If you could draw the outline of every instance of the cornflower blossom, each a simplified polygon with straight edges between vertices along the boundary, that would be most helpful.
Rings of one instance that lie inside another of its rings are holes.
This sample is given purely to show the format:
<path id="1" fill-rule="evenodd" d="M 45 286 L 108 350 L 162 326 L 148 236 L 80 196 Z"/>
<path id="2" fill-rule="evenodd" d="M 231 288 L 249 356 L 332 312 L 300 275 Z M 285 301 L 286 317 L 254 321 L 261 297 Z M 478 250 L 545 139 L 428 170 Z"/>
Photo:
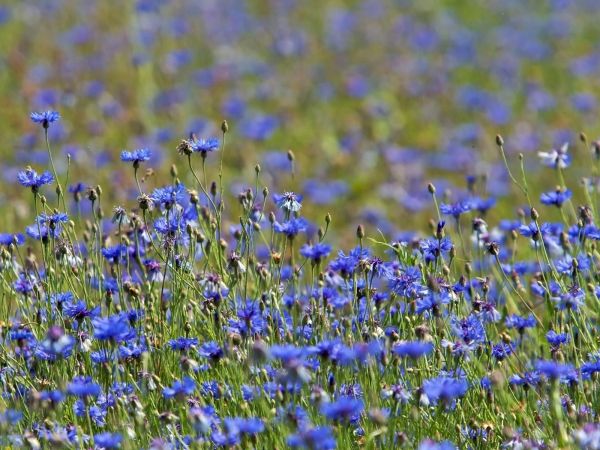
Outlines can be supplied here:
<path id="1" fill-rule="evenodd" d="M 54 123 L 60 119 L 60 114 L 56 111 L 50 110 L 40 112 L 31 112 L 30 117 L 33 123 L 38 123 L 42 125 L 44 129 L 48 129 L 50 124 Z"/>
<path id="2" fill-rule="evenodd" d="M 37 192 L 42 185 L 51 184 L 54 180 L 54 176 L 50 172 L 46 171 L 40 174 L 39 174 L 29 166 L 24 171 L 20 171 L 17 175 L 17 179 L 20 184 L 25 187 L 30 187 L 33 192 Z"/>
<path id="3" fill-rule="evenodd" d="M 567 168 L 570 164 L 571 158 L 568 152 L 569 148 L 569 143 L 565 143 L 558 149 L 553 149 L 548 152 L 541 151 L 537 153 L 543 164 L 547 166 L 558 169 L 563 169 Z"/>
<path id="4" fill-rule="evenodd" d="M 120 155 L 121 161 L 126 162 L 132 162 L 135 168 L 137 168 L 141 162 L 149 161 L 151 157 L 151 151 L 147 149 L 135 149 L 137 150 L 129 151 L 123 150 Z"/>
<path id="5" fill-rule="evenodd" d="M 571 190 L 567 189 L 566 190 L 556 189 L 558 190 L 546 192 L 541 194 L 540 200 L 542 204 L 549 205 L 553 205 L 560 208 L 567 200 L 571 199 L 572 195 Z"/>
<path id="6" fill-rule="evenodd" d="M 298 212 L 301 208 L 302 195 L 296 194 L 292 192 L 286 192 L 282 194 L 274 194 L 273 197 L 276 204 L 279 208 L 289 213 Z"/>

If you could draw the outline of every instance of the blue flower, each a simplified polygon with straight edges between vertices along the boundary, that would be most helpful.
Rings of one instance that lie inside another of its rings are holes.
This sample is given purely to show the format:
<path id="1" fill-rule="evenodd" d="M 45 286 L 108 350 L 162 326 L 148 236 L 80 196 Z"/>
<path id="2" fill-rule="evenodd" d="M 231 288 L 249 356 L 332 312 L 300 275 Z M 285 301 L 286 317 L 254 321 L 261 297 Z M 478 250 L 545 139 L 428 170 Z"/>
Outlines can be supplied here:
<path id="1" fill-rule="evenodd" d="M 169 340 L 168 344 L 171 349 L 183 352 L 187 351 L 198 344 L 198 339 L 196 338 L 179 337 L 179 338 Z"/>
<path id="2" fill-rule="evenodd" d="M 275 222 L 273 226 L 275 231 L 275 232 L 285 234 L 289 239 L 293 238 L 302 232 L 306 231 L 308 223 L 304 218 L 300 217 L 301 218 L 293 218 L 283 223 Z"/>
<path id="3" fill-rule="evenodd" d="M 578 286 L 573 286 L 566 292 L 560 293 L 560 295 L 556 297 L 550 297 L 555 302 L 556 306 L 559 310 L 573 310 L 575 311 L 585 304 L 585 292 Z"/>
<path id="4" fill-rule="evenodd" d="M 538 152 L 538 155 L 544 165 L 558 169 L 565 169 L 570 165 L 571 159 L 570 155 L 568 154 L 569 144 L 565 143 L 558 149 L 553 149 L 548 152 Z"/>
<path id="5" fill-rule="evenodd" d="M 156 188 L 152 193 L 150 197 L 154 204 L 161 206 L 165 209 L 170 209 L 176 204 L 180 204 L 186 199 L 186 193 L 185 186 L 180 183 L 176 185 L 171 185 L 160 188 Z"/>
<path id="6" fill-rule="evenodd" d="M 19 171 L 17 175 L 17 179 L 20 184 L 25 187 L 30 187 L 35 193 L 41 186 L 52 183 L 54 179 L 53 175 L 47 171 L 39 174 L 29 166 L 23 171 Z"/>
<path id="7" fill-rule="evenodd" d="M 402 357 L 407 357 L 415 359 L 428 355 L 432 352 L 434 347 L 433 343 L 429 342 L 419 341 L 413 341 L 411 342 L 406 342 L 400 343 L 392 347 L 391 352 L 396 355 Z"/>
<path id="8" fill-rule="evenodd" d="M 275 202 L 279 208 L 287 212 L 297 212 L 301 209 L 302 205 L 301 206 L 302 196 L 291 192 L 286 192 L 280 195 L 275 193 L 273 196 Z"/>
<path id="9" fill-rule="evenodd" d="M 12 244 L 16 245 L 21 246 L 25 243 L 25 238 L 23 234 L 19 233 L 14 234 L 8 233 L 0 233 L 0 245 L 8 246 Z"/>
<path id="10" fill-rule="evenodd" d="M 562 364 L 554 361 L 540 360 L 535 363 L 535 369 L 540 373 L 550 379 L 558 379 L 563 377 L 572 375 L 575 370 L 572 365 L 568 364 Z"/>
<path id="11" fill-rule="evenodd" d="M 425 380 L 423 384 L 423 390 L 429 401 L 434 404 L 440 402 L 446 405 L 450 405 L 452 401 L 465 395 L 468 389 L 468 382 L 464 379 L 441 376 L 436 378 Z"/>
<path id="12" fill-rule="evenodd" d="M 122 342 L 130 339 L 134 337 L 135 333 L 131 328 L 128 320 L 125 315 L 119 314 L 107 317 L 97 317 L 92 319 L 92 323 L 94 330 L 94 337 L 99 340 L 108 340 L 114 342 Z"/>
<path id="13" fill-rule="evenodd" d="M 526 328 L 532 328 L 536 326 L 536 322 L 535 317 L 531 314 L 527 317 L 522 317 L 518 315 L 514 314 L 507 317 L 505 321 L 506 328 L 513 328 L 518 329 L 519 333 L 523 333 Z"/>
<path id="14" fill-rule="evenodd" d="M 151 156 L 151 152 L 147 149 L 137 149 L 133 151 L 125 151 L 125 150 L 121 152 L 120 157 L 121 161 L 126 162 L 133 162 L 136 167 L 140 162 L 144 162 L 149 160 Z"/>
<path id="15" fill-rule="evenodd" d="M 119 433 L 102 432 L 98 434 L 94 435 L 94 442 L 96 446 L 100 448 L 109 450 L 110 449 L 116 449 L 120 448 L 122 437 Z"/>
<path id="16" fill-rule="evenodd" d="M 497 361 L 502 361 L 506 358 L 513 353 L 514 349 L 513 345 L 506 343 L 500 343 L 492 346 L 492 355 Z"/>
<path id="17" fill-rule="evenodd" d="M 441 213 L 445 215 L 450 215 L 457 219 L 459 218 L 461 214 L 465 213 L 471 210 L 472 206 L 471 202 L 465 201 L 460 201 L 453 204 L 441 204 L 439 208 Z"/>
<path id="18" fill-rule="evenodd" d="M 254 435 L 264 431 L 265 426 L 263 421 L 257 418 L 245 418 L 237 417 L 235 418 L 226 418 L 224 421 L 225 428 L 227 429 L 228 434 L 243 435 Z"/>
<path id="19" fill-rule="evenodd" d="M 199 139 L 193 139 L 189 141 L 190 147 L 193 152 L 199 152 L 204 153 L 216 151 L 219 149 L 219 141 L 217 138 Z"/>
<path id="20" fill-rule="evenodd" d="M 163 390 L 163 396 L 166 398 L 173 398 L 182 399 L 189 395 L 193 393 L 196 387 L 194 380 L 189 377 L 185 377 L 180 381 L 176 380 L 171 387 L 165 387 Z"/>
<path id="21" fill-rule="evenodd" d="M 297 448 L 313 450 L 334 450 L 336 447 L 336 442 L 334 434 L 329 426 L 319 426 L 315 427 L 305 428 L 298 431 L 298 432 L 287 437 L 287 445 L 293 448 Z"/>
<path id="22" fill-rule="evenodd" d="M 67 387 L 67 394 L 78 397 L 83 398 L 90 396 L 92 397 L 96 397 L 101 394 L 101 390 L 100 385 L 94 382 L 90 376 L 81 376 L 79 377 L 75 377 L 72 381 Z"/>
<path id="23" fill-rule="evenodd" d="M 424 239 L 420 241 L 419 246 L 423 254 L 426 264 L 434 261 L 441 256 L 447 254 L 452 248 L 452 243 L 450 239 L 445 237 L 440 240 L 436 239 Z"/>
<path id="24" fill-rule="evenodd" d="M 331 245 L 324 243 L 318 243 L 313 245 L 307 244 L 303 245 L 300 250 L 300 254 L 306 258 L 311 260 L 317 264 L 329 255 L 331 251 Z"/>
<path id="25" fill-rule="evenodd" d="M 30 115 L 31 120 L 35 123 L 40 123 L 45 129 L 49 128 L 50 124 L 60 119 L 60 115 L 58 112 L 50 110 L 40 112 L 32 112 Z"/>
<path id="26" fill-rule="evenodd" d="M 565 333 L 557 333 L 553 330 L 551 330 L 546 334 L 546 338 L 548 342 L 552 347 L 556 349 L 569 341 L 569 335 Z"/>
<path id="27" fill-rule="evenodd" d="M 335 401 L 330 403 L 325 403 L 321 408 L 321 412 L 328 420 L 343 422 L 356 422 L 364 408 L 363 402 L 361 400 L 346 396 L 342 396 Z"/>
<path id="28" fill-rule="evenodd" d="M 80 300 L 75 301 L 69 300 L 64 303 L 63 310 L 65 316 L 78 321 L 81 321 L 87 317 L 94 317 L 99 315 L 101 310 L 99 306 L 89 309 L 84 301 Z"/>
<path id="29" fill-rule="evenodd" d="M 122 244 L 118 244 L 111 247 L 102 248 L 101 252 L 105 259 L 111 264 L 118 264 L 121 259 L 127 254 L 127 246 Z"/>
<path id="30" fill-rule="evenodd" d="M 20 273 L 18 278 L 13 283 L 13 287 L 15 291 L 23 294 L 28 294 L 32 292 L 34 288 L 34 284 L 32 280 L 24 273 Z"/>
<path id="31" fill-rule="evenodd" d="M 424 439 L 419 445 L 418 450 L 456 450 L 459 448 L 450 441 L 443 441 L 437 442 L 430 439 Z"/>
<path id="32" fill-rule="evenodd" d="M 211 342 L 207 342 L 201 345 L 197 353 L 201 356 L 214 361 L 218 361 L 220 359 L 224 356 L 224 351 L 216 342 L 212 341 Z"/>
<path id="33" fill-rule="evenodd" d="M 554 205 L 560 208 L 564 202 L 568 200 L 572 197 L 572 193 L 570 189 L 562 190 L 556 189 L 558 190 L 542 193 L 540 199 L 541 203 L 548 205 Z"/>

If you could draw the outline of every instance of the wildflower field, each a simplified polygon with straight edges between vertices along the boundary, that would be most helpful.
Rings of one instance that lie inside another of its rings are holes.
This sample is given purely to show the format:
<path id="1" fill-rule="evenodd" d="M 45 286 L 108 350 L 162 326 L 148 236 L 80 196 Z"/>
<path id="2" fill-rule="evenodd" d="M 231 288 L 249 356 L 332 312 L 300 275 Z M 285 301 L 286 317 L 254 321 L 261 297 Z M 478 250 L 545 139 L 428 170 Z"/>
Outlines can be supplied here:
<path id="1" fill-rule="evenodd" d="M 7 1 L 0 11 L 0 447 L 40 449 L 378 449 L 600 449 L 600 139 L 598 116 L 600 87 L 599 0 L 134 0 L 121 2 L 90 0 Z"/>

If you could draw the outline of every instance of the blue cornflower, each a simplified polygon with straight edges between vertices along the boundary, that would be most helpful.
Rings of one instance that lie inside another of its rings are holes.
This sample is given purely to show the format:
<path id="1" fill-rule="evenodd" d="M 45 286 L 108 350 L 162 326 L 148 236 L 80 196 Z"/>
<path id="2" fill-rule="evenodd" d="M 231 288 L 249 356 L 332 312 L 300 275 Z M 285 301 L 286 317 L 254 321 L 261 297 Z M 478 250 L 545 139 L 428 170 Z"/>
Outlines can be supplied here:
<path id="1" fill-rule="evenodd" d="M 224 356 L 224 350 L 220 347 L 218 343 L 213 341 L 207 342 L 202 344 L 197 352 L 201 356 L 214 361 L 218 361 L 220 359 Z"/>
<path id="2" fill-rule="evenodd" d="M 46 360 L 53 360 L 59 357 L 67 357 L 71 355 L 76 340 L 71 336 L 67 335 L 60 326 L 53 326 L 48 330 L 46 339 L 40 344 L 36 350 L 36 356 Z"/>
<path id="3" fill-rule="evenodd" d="M 126 162 L 133 162 L 135 168 L 141 163 L 149 160 L 151 156 L 151 152 L 147 149 L 137 149 L 133 151 L 122 151 L 120 157 L 121 161 Z"/>
<path id="4" fill-rule="evenodd" d="M 13 287 L 16 292 L 27 295 L 33 291 L 34 287 L 34 283 L 25 273 L 20 273 L 18 278 L 13 283 Z"/>
<path id="5" fill-rule="evenodd" d="M 562 292 L 559 296 L 550 298 L 555 302 L 556 306 L 559 310 L 576 310 L 580 307 L 584 305 L 585 299 L 585 292 L 578 286 L 573 286 L 566 292 Z"/>
<path id="6" fill-rule="evenodd" d="M 467 317 L 462 319 L 454 317 L 451 320 L 451 328 L 453 333 L 467 344 L 474 343 L 481 343 L 485 341 L 486 334 L 485 329 L 480 319 L 476 315 L 472 314 Z"/>
<path id="7" fill-rule="evenodd" d="M 25 187 L 29 187 L 35 192 L 37 192 L 41 186 L 52 183 L 54 179 L 53 175 L 48 171 L 38 174 L 35 170 L 28 166 L 25 170 L 19 171 L 17 175 L 17 179 L 20 184 Z"/>
<path id="8" fill-rule="evenodd" d="M 434 404 L 441 402 L 446 405 L 451 403 L 452 401 L 465 395 L 468 389 L 468 382 L 463 379 L 444 376 L 440 376 L 436 378 L 425 380 L 423 384 L 423 390 L 429 401 Z"/>
<path id="9" fill-rule="evenodd" d="M 193 152 L 197 152 L 204 153 L 216 151 L 219 149 L 219 139 L 212 137 L 214 138 L 203 139 L 199 139 L 193 138 L 192 140 L 188 141 L 190 146 Z"/>
<path id="10" fill-rule="evenodd" d="M 554 205 L 560 208 L 564 202 L 568 200 L 572 197 L 572 191 L 568 189 L 563 190 L 557 189 L 558 190 L 546 192 L 541 194 L 540 200 L 542 204 L 549 205 Z"/>
<path id="11" fill-rule="evenodd" d="M 298 235 L 300 233 L 306 231 L 308 223 L 305 219 L 301 217 L 302 218 L 293 218 L 283 223 L 275 222 L 273 226 L 275 231 L 275 232 L 284 234 L 291 239 Z"/>
<path id="12" fill-rule="evenodd" d="M 166 398 L 171 398 L 184 399 L 187 395 L 191 395 L 194 391 L 196 387 L 194 380 L 189 377 L 185 377 L 181 380 L 176 380 L 171 387 L 165 387 L 163 390 L 163 396 Z"/>
<path id="13" fill-rule="evenodd" d="M 440 307 L 450 303 L 450 296 L 445 292 L 432 292 L 427 295 L 423 297 L 416 300 L 415 311 L 418 314 L 422 314 L 426 312 L 431 312 L 435 315 L 438 315 L 440 312 Z"/>
<path id="14" fill-rule="evenodd" d="M 198 338 L 177 337 L 179 338 L 169 340 L 168 345 L 171 349 L 183 352 L 187 351 L 193 347 L 197 346 L 198 342 Z"/>
<path id="15" fill-rule="evenodd" d="M 302 206 L 301 203 L 303 196 L 292 192 L 286 192 L 280 195 L 276 194 L 273 195 L 275 202 L 279 208 L 289 213 L 292 212 L 296 212 L 300 210 Z"/>
<path id="16" fill-rule="evenodd" d="M 101 250 L 101 252 L 105 259 L 111 264 L 118 264 L 121 259 L 127 254 L 127 246 L 122 244 L 118 244 L 111 247 L 106 247 Z"/>
<path id="17" fill-rule="evenodd" d="M 97 447 L 104 449 L 116 449 L 120 448 L 122 437 L 121 435 L 117 433 L 104 432 L 94 435 L 94 442 Z"/>
<path id="18" fill-rule="evenodd" d="M 423 254 L 426 264 L 434 261 L 441 256 L 447 254 L 452 248 L 452 243 L 450 239 L 445 237 L 440 240 L 436 239 L 424 239 L 420 241 L 419 246 Z"/>
<path id="19" fill-rule="evenodd" d="M 576 264 L 577 270 L 580 271 L 585 271 L 589 269 L 591 264 L 590 258 L 586 255 L 584 253 L 580 253 L 576 258 L 576 263 L 574 257 L 570 255 L 566 255 L 563 259 L 556 261 L 555 264 L 557 271 L 561 274 L 571 274 Z"/>
<path id="20" fill-rule="evenodd" d="M 424 439 L 419 445 L 418 450 L 456 450 L 459 448 L 450 441 L 447 440 L 438 442 L 430 439 Z"/>
<path id="21" fill-rule="evenodd" d="M 565 333 L 557 333 L 553 330 L 551 330 L 546 334 L 546 338 L 549 344 L 555 349 L 568 342 L 569 340 L 569 335 Z"/>
<path id="22" fill-rule="evenodd" d="M 60 115 L 58 112 L 51 110 L 40 112 L 31 112 L 30 117 L 33 122 L 42 124 L 43 128 L 48 129 L 50 124 L 60 119 Z"/>
<path id="23" fill-rule="evenodd" d="M 331 245 L 324 243 L 318 243 L 313 245 L 307 244 L 303 245 L 300 250 L 300 254 L 306 258 L 317 264 L 319 263 L 330 254 L 331 250 Z"/>
<path id="24" fill-rule="evenodd" d="M 524 236 L 527 237 L 531 238 L 535 240 L 539 239 L 540 235 L 540 230 L 537 224 L 537 223 L 532 221 L 527 225 L 520 225 L 518 229 L 519 233 Z"/>
<path id="25" fill-rule="evenodd" d="M 313 450 L 334 450 L 336 447 L 336 442 L 334 434 L 329 426 L 319 426 L 317 427 L 312 427 L 299 430 L 298 432 L 287 437 L 287 445 L 293 448 L 297 448 Z"/>
<path id="26" fill-rule="evenodd" d="M 90 376 L 78 376 L 73 379 L 71 383 L 67 387 L 67 394 L 81 398 L 84 398 L 89 396 L 96 397 L 100 395 L 101 391 L 100 385 L 94 382 Z"/>
<path id="27" fill-rule="evenodd" d="M 484 199 L 477 197 L 473 197 L 470 201 L 472 209 L 477 210 L 480 214 L 485 215 L 488 211 L 490 209 L 496 204 L 496 199 L 492 197 L 486 198 L 488 199 Z"/>
<path id="28" fill-rule="evenodd" d="M 74 300 L 69 300 L 64 303 L 63 312 L 65 316 L 78 321 L 81 321 L 87 317 L 94 317 L 99 315 L 101 310 L 99 306 L 91 309 L 87 307 L 86 303 L 82 300 L 72 301 Z"/>
<path id="29" fill-rule="evenodd" d="M 535 317 L 531 314 L 527 317 L 522 317 L 518 315 L 514 314 L 507 317 L 505 321 L 505 325 L 508 329 L 513 328 L 518 329 L 519 333 L 523 333 L 526 328 L 532 328 L 536 326 L 536 321 Z"/>
<path id="30" fill-rule="evenodd" d="M 472 206 L 471 202 L 465 201 L 461 201 L 451 204 L 441 204 L 439 208 L 441 213 L 445 215 L 450 215 L 457 219 L 459 218 L 461 214 L 465 213 L 471 210 Z"/>
<path id="31" fill-rule="evenodd" d="M 227 429 L 228 434 L 243 435 L 254 435 L 264 431 L 264 423 L 261 419 L 255 418 L 246 418 L 236 417 L 234 418 L 226 418 L 224 421 L 225 428 Z"/>
<path id="32" fill-rule="evenodd" d="M 172 208 L 175 204 L 181 204 L 185 200 L 186 196 L 186 192 L 185 187 L 181 182 L 176 185 L 170 185 L 160 188 L 155 189 L 150 196 L 152 202 L 156 205 L 162 206 L 163 208 L 168 210 Z"/>
<path id="33" fill-rule="evenodd" d="M 321 408 L 321 413 L 328 419 L 333 421 L 348 422 L 353 422 L 357 421 L 364 407 L 363 403 L 361 400 L 346 396 L 342 396 L 335 401 L 330 403 L 325 403 Z"/>
<path id="34" fill-rule="evenodd" d="M 539 156 L 543 164 L 549 167 L 560 169 L 564 169 L 568 167 L 571 161 L 570 155 L 568 153 L 569 145 L 570 144 L 566 143 L 562 145 L 560 149 L 553 149 L 548 152 L 538 152 L 538 156 Z"/>
<path id="35" fill-rule="evenodd" d="M 561 364 L 554 361 L 546 360 L 540 360 L 535 363 L 535 369 L 540 373 L 550 379 L 558 379 L 567 376 L 571 376 L 575 370 L 573 366 L 569 364 Z"/>
<path id="36" fill-rule="evenodd" d="M 513 353 L 514 349 L 513 345 L 506 343 L 500 343 L 492 346 L 492 355 L 497 361 L 502 361 Z"/>
<path id="37" fill-rule="evenodd" d="M 119 314 L 107 317 L 97 317 L 92 319 L 92 323 L 94 330 L 94 337 L 99 340 L 108 340 L 114 342 L 120 342 L 128 340 L 135 336 L 135 333 L 130 326 L 127 316 Z"/>
<path id="38" fill-rule="evenodd" d="M 13 233 L 0 233 L 0 245 L 8 246 L 12 244 L 16 245 L 21 246 L 25 243 L 25 238 L 23 234 L 21 233 L 11 234 Z"/>
<path id="39" fill-rule="evenodd" d="M 402 357 L 407 357 L 415 359 L 428 355 L 432 352 L 434 347 L 433 343 L 429 342 L 421 341 L 413 341 L 411 342 L 403 342 L 396 345 L 392 347 L 391 352 L 396 355 Z"/>

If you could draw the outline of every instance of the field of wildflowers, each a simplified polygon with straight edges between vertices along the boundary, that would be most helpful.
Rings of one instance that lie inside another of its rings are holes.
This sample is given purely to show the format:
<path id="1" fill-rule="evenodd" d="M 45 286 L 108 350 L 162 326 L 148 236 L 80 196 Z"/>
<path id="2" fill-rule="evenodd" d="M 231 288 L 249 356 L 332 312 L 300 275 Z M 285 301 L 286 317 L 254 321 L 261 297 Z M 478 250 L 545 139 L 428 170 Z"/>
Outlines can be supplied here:
<path id="1" fill-rule="evenodd" d="M 139 0 L 124 2 L 45 0 L 0 5 L 0 128 L 2 132 L 0 218 L 0 448 L 163 449 L 228 448 L 285 449 L 600 449 L 600 200 L 600 128 L 597 123 L 600 62 L 600 2 L 593 0 L 492 0 L 486 1 L 410 0 Z"/>

